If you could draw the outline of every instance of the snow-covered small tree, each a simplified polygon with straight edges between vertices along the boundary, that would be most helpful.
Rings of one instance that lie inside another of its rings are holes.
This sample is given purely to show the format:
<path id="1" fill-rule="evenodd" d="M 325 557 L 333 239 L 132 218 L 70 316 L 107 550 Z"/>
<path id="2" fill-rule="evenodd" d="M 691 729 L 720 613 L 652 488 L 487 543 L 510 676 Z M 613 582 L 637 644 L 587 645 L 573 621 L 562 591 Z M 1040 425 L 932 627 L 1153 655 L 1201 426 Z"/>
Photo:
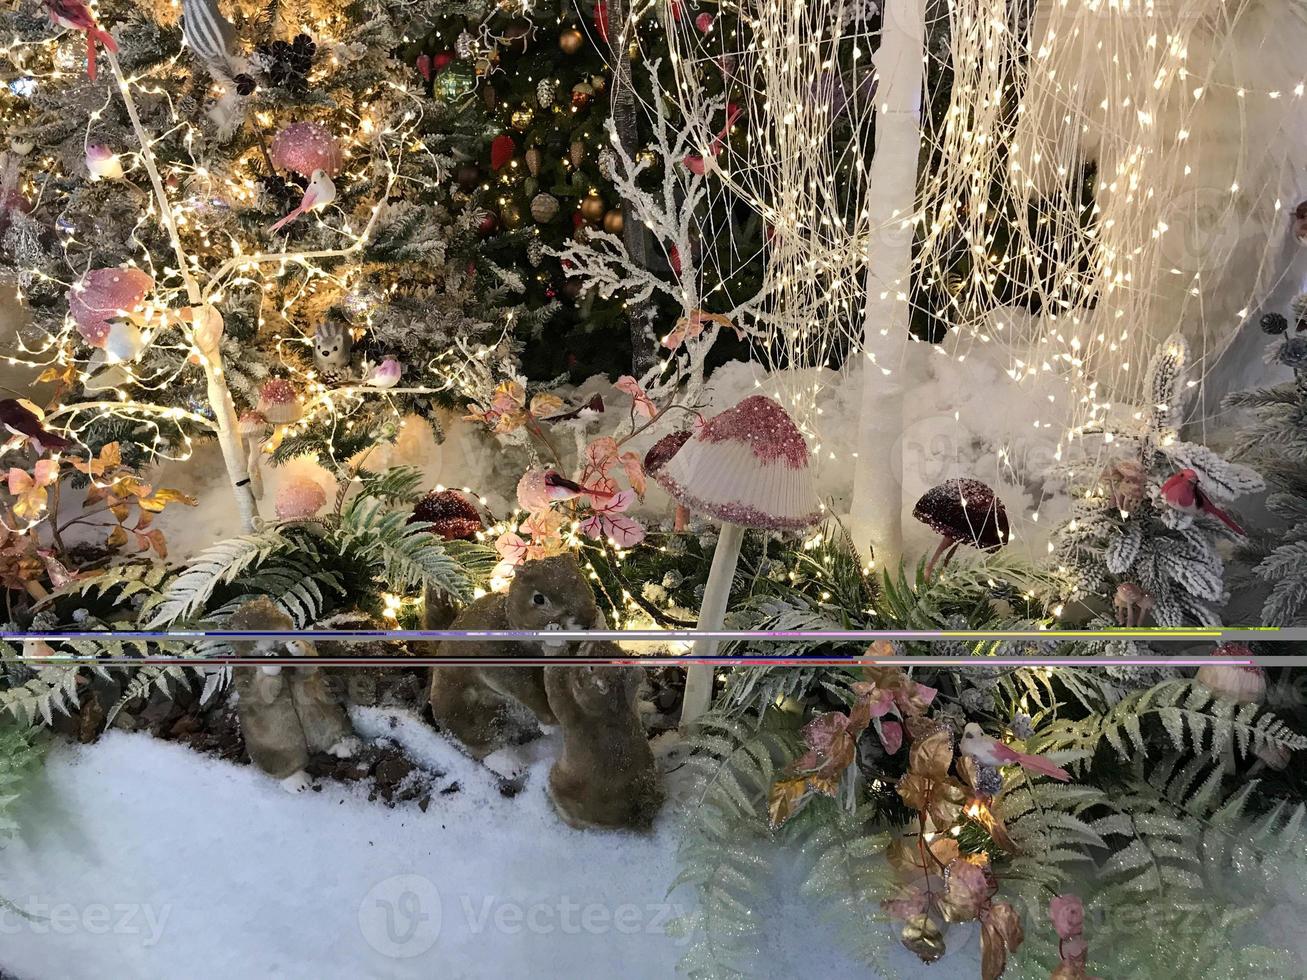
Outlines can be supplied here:
<path id="1" fill-rule="evenodd" d="M 1241 557 L 1249 559 L 1255 575 L 1271 587 L 1262 608 L 1261 625 L 1277 626 L 1307 624 L 1307 336 L 1290 331 L 1286 317 L 1272 313 L 1262 319 L 1263 329 L 1278 338 L 1268 351 L 1268 360 L 1293 368 L 1294 380 L 1232 394 L 1224 402 L 1226 409 L 1245 410 L 1246 418 L 1237 438 L 1238 456 L 1257 467 L 1271 485 L 1266 507 L 1286 525 L 1275 541 L 1252 540 L 1241 552 Z M 1307 295 L 1295 302 L 1295 310 L 1307 313 Z M 1307 326 L 1307 317 L 1299 317 L 1297 331 Z"/>
<path id="2" fill-rule="evenodd" d="M 1058 572 L 1066 576 L 1069 602 L 1112 601 L 1121 625 L 1141 625 L 1150 613 L 1159 626 L 1220 625 L 1218 609 L 1225 599 L 1224 560 L 1217 545 L 1235 533 L 1214 516 L 1219 505 L 1263 488 L 1262 478 L 1251 468 L 1229 461 L 1208 448 L 1179 438 L 1183 399 L 1187 387 L 1188 345 L 1176 334 L 1160 347 L 1149 366 L 1146 381 L 1148 404 L 1123 423 L 1099 429 L 1109 453 L 1107 464 L 1072 488 L 1077 498 L 1071 519 L 1060 528 L 1055 558 Z M 1187 470 L 1193 471 L 1201 498 L 1210 501 L 1210 508 L 1192 514 L 1169 503 L 1162 489 L 1167 481 Z"/>

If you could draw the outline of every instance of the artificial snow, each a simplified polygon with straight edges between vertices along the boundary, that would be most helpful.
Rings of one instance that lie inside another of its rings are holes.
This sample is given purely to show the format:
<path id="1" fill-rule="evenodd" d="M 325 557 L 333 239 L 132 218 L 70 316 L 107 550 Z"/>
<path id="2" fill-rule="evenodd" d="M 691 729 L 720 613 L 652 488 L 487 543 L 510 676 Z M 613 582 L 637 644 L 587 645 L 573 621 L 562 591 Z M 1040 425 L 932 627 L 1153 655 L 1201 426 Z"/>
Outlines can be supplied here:
<path id="1" fill-rule="evenodd" d="M 668 807 L 649 836 L 572 830 L 554 815 L 544 789 L 553 740 L 536 743 L 527 750 L 526 788 L 513 799 L 501 796 L 496 778 L 410 713 L 355 708 L 354 721 L 361 734 L 393 738 L 421 765 L 440 772 L 427 813 L 413 803 L 392 808 L 366 800 L 366 787 L 323 781 L 320 791 L 290 795 L 255 767 L 229 764 L 144 734 L 110 731 L 93 745 L 57 744 L 17 814 L 22 830 L 0 851 L 0 895 L 42 918 L 29 920 L 0 909 L 0 972 L 26 980 L 98 978 L 401 978 L 672 977 L 685 942 L 667 929 L 693 898 L 683 890 L 666 894 L 675 875 L 676 819 Z M 795 896 L 758 910 L 773 925 L 754 976 L 875 975 L 844 958 Z M 957 935 L 945 960 L 928 971 L 931 980 L 975 977 L 977 942 Z M 927 976 L 904 949 L 892 958 L 904 976 Z"/>

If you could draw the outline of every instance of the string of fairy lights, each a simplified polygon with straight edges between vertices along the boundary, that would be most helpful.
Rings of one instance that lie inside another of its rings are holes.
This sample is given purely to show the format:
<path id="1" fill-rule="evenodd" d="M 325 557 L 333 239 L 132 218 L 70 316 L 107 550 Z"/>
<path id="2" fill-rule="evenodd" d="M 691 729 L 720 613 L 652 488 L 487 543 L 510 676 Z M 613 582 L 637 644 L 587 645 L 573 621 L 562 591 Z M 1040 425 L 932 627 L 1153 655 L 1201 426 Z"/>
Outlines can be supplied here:
<path id="1" fill-rule="evenodd" d="M 260 295 L 259 330 L 274 331 L 305 296 L 324 282 L 340 293 L 349 292 L 357 263 L 329 269 L 326 262 L 358 254 L 373 235 L 384 201 L 403 177 L 405 152 L 431 154 L 420 139 L 422 100 L 401 85 L 388 81 L 360 94 L 360 110 L 345 108 L 328 122 L 342 150 L 344 186 L 380 186 L 360 225 L 348 213 L 337 225 L 329 215 L 312 216 L 318 227 L 339 238 L 339 246 L 295 251 L 272 251 L 236 235 L 230 222 L 207 222 L 217 200 L 226 208 L 256 199 L 259 148 L 252 144 L 221 179 L 205 166 L 199 147 L 205 145 L 197 124 L 180 112 L 166 85 L 149 74 L 122 74 L 112 53 L 104 52 L 116 78 L 101 106 L 88 114 L 84 140 L 87 145 L 113 99 L 121 98 L 138 136 L 139 147 L 119 153 L 125 162 L 121 193 L 140 207 L 129 240 L 138 256 L 127 264 L 144 268 L 156 287 L 131 314 L 143 329 L 144 347 L 132 360 L 106 359 L 101 350 L 79 360 L 73 324 L 66 319 L 59 330 L 41 333 L 31 344 L 23 336 L 7 361 L 37 369 L 55 368 L 89 392 L 106 392 L 110 397 L 64 405 L 47 416 L 65 431 L 78 434 L 105 412 L 148 427 L 146 446 L 153 458 L 185 460 L 194 446 L 181 421 L 220 433 L 229 421 L 150 400 L 176 386 L 189 364 L 200 363 L 225 389 L 220 356 L 188 334 L 186 320 L 174 310 L 179 300 L 195 307 L 221 306 L 230 292 L 253 287 Z M 15 40 L 0 49 L 0 58 L 18 69 L 23 93 L 67 82 L 84 71 L 84 48 L 79 37 L 65 34 L 38 41 Z M 310 426 L 319 412 L 342 418 L 372 397 L 436 391 L 422 386 L 380 390 L 362 385 L 329 386 L 298 358 L 283 357 L 280 364 L 306 395 L 304 416 L 276 433 L 280 438 Z M 57 161 L 48 156 L 29 166 L 24 193 L 38 201 Z M 160 226 L 171 243 L 177 262 L 161 266 L 142 237 L 142 229 Z M 134 102 L 141 99 L 164 107 L 168 125 L 160 132 L 148 132 L 139 122 Z M 76 270 L 74 255 L 89 244 L 77 241 L 71 223 L 56 222 L 67 268 Z M 66 283 L 44 268 L 30 268 L 23 275 L 62 290 L 76 289 L 77 273 Z M 171 161 L 164 176 L 155 162 L 155 147 L 166 140 L 171 151 L 181 148 L 191 159 Z M 327 43 L 334 18 L 329 16 L 305 26 Z M 171 356 L 162 370 L 159 357 L 151 358 L 149 375 L 137 363 L 147 348 Z M 265 129 L 274 122 L 269 113 L 255 112 L 251 124 Z M 164 62 L 161 75 L 177 70 L 183 53 Z M 275 332 L 275 344 L 312 342 Z M 334 52 L 315 72 L 322 76 L 337 63 Z M 170 343 L 171 328 L 181 328 L 183 343 Z M 135 179 L 144 171 L 152 187 L 145 191 Z M 289 269 L 299 269 L 298 281 L 287 288 Z M 224 85 L 215 82 L 209 92 L 220 100 Z M 372 324 L 367 308 L 359 334 Z M 25 290 L 19 284 L 15 298 L 23 303 Z M 275 277 L 258 275 L 266 267 L 275 270 Z M 164 421 L 176 426 L 165 433 Z"/>
<path id="2" fill-rule="evenodd" d="M 921 180 L 915 211 L 896 214 L 890 227 L 872 227 L 867 217 L 869 133 L 882 106 L 876 96 L 874 5 L 830 0 L 801 4 L 723 3 L 738 27 L 705 33 L 689 17 L 663 16 L 676 74 L 673 99 L 707 146 L 721 122 L 707 78 L 728 73 L 740 106 L 739 134 L 714 169 L 722 191 L 749 203 L 773 228 L 766 254 L 769 301 L 754 317 L 776 365 L 824 365 L 862 347 L 861 299 L 869 242 L 912 225 L 916 238 L 912 260 L 893 286 L 947 331 L 930 350 L 961 362 L 987 346 L 1013 385 L 1032 391 L 1030 428 L 1057 440 L 1052 462 L 1094 461 L 1112 451 L 1112 429 L 1141 415 L 1144 366 L 1159 342 L 1179 329 L 1189 337 L 1197 355 L 1190 386 L 1198 386 L 1285 264 L 1276 249 L 1295 201 L 1283 197 L 1295 183 L 1292 133 L 1305 122 L 1301 68 L 1260 64 L 1260 54 L 1241 57 L 1237 40 L 1255 41 L 1273 27 L 1249 0 L 1219 6 L 1188 0 L 1166 5 L 1088 0 L 1042 5 L 1034 22 L 1019 19 L 1004 0 L 953 0 L 939 7 L 922 60 L 925 79 Z M 834 458 L 839 439 L 822 424 L 820 401 L 828 382 L 803 371 L 769 375 L 764 386 L 790 406 L 812 443 L 815 461 Z M 1022 486 L 1045 475 L 1023 470 L 1021 446 L 1000 445 L 993 475 Z M 1021 510 L 1008 505 L 1017 539 L 1025 522 L 1038 522 L 1042 499 Z M 867 363 L 890 381 L 905 365 L 879 362 L 866 350 Z M 1092 200 L 1083 195 L 1080 182 L 1093 162 Z"/>

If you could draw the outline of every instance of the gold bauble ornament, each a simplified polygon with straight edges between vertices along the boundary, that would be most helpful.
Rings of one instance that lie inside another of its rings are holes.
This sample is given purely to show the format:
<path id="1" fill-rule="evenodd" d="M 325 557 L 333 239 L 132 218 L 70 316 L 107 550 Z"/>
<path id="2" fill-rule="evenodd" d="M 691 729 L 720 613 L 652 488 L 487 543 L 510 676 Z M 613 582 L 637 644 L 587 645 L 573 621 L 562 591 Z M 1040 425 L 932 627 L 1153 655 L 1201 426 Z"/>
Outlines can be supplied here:
<path id="1" fill-rule="evenodd" d="M 590 85 L 595 93 L 603 93 L 606 88 L 606 78 L 601 75 L 593 75 L 590 81 Z"/>
<path id="2" fill-rule="evenodd" d="M 575 55 L 581 48 L 584 44 L 585 38 L 581 31 L 574 28 L 570 28 L 560 33 L 558 43 L 560 48 L 566 55 Z"/>
<path id="3" fill-rule="evenodd" d="M 509 203 L 502 206 L 500 210 L 500 218 L 503 226 L 509 230 L 513 230 L 521 226 L 523 222 L 523 215 L 520 209 L 516 204 Z"/>
<path id="4" fill-rule="evenodd" d="M 592 223 L 602 220 L 607 209 L 603 199 L 597 193 L 591 192 L 580 203 L 580 213 L 585 220 Z"/>
<path id="5" fill-rule="evenodd" d="M 645 149 L 637 152 L 635 159 L 637 163 L 643 164 L 646 168 L 651 169 L 657 165 L 658 159 L 657 153 L 651 149 Z"/>
<path id="6" fill-rule="evenodd" d="M 512 113 L 510 120 L 512 126 L 519 131 L 524 131 L 530 127 L 534 120 L 534 111 L 528 106 L 523 106 Z"/>
<path id="7" fill-rule="evenodd" d="M 543 161 L 543 154 L 539 147 L 533 146 L 525 151 L 524 156 L 525 162 L 530 176 L 534 177 L 538 177 Z"/>
<path id="8" fill-rule="evenodd" d="M 536 222 L 543 224 L 552 221 L 557 215 L 559 211 L 559 202 L 553 195 L 546 193 L 540 193 L 533 198 L 530 205 L 531 215 Z"/>
<path id="9" fill-rule="evenodd" d="M 604 231 L 614 235 L 618 235 L 622 233 L 624 226 L 624 219 L 622 211 L 617 207 L 606 212 L 603 216 L 602 222 Z"/>

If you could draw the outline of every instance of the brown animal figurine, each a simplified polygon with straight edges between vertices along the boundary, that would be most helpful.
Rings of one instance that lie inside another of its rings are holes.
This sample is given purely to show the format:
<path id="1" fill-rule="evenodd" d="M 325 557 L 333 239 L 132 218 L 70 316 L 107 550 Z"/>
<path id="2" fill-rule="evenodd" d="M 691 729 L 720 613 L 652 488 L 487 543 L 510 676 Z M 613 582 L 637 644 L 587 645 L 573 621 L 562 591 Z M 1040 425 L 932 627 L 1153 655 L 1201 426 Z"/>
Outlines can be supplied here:
<path id="1" fill-rule="evenodd" d="M 469 667 L 432 667 L 430 701 L 435 722 L 458 738 L 475 758 L 482 758 L 500 745 L 514 700 L 528 708 L 542 725 L 556 725 L 556 717 L 548 702 L 542 667 L 473 666 Z M 572 555 L 561 555 L 525 563 L 519 567 L 507 592 L 483 596 L 469 604 L 448 627 L 455 630 L 502 630 L 593 629 L 602 626 L 602 617 L 587 579 Z M 437 649 L 438 656 L 511 658 L 517 656 L 566 655 L 568 645 L 565 641 L 537 643 L 507 640 L 441 642 Z"/>
<path id="2" fill-rule="evenodd" d="M 296 666 L 237 667 L 233 669 L 235 686 L 239 694 L 238 717 L 248 753 L 258 767 L 280 781 L 284 790 L 297 794 L 313 785 L 305 769 L 313 752 L 326 752 L 338 758 L 348 758 L 358 751 L 360 743 L 343 708 L 333 698 L 316 664 Z M 243 602 L 230 619 L 231 630 L 294 631 L 293 621 L 267 598 L 260 597 Z M 302 639 L 233 641 L 231 645 L 240 656 L 271 655 L 317 656 L 314 645 Z"/>
<path id="3" fill-rule="evenodd" d="M 550 704 L 562 727 L 563 751 L 549 773 L 548 792 L 562 819 L 577 829 L 649 829 L 663 799 L 653 755 L 639 718 L 636 696 L 643 672 L 636 666 L 557 665 L 543 668 Z M 611 642 L 583 643 L 580 653 L 586 656 L 621 658 L 621 649 Z"/>

